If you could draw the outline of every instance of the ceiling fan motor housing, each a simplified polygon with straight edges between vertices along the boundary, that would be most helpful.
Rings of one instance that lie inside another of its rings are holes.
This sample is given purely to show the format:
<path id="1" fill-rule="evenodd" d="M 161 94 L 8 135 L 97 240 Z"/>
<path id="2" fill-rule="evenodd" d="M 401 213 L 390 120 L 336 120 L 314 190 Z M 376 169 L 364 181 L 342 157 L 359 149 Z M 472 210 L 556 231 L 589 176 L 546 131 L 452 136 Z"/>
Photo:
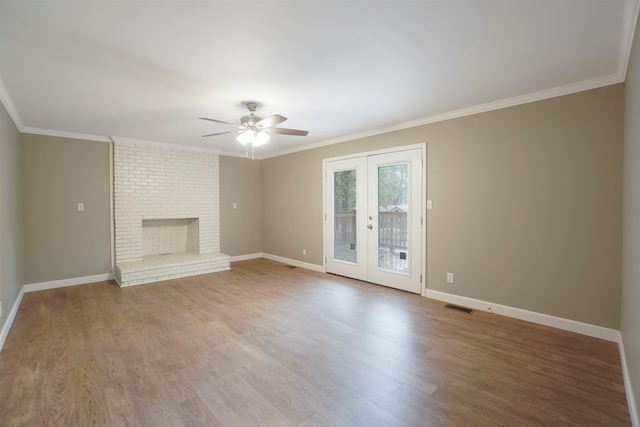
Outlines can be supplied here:
<path id="1" fill-rule="evenodd" d="M 258 102 L 246 102 L 246 108 L 250 111 L 250 115 L 245 116 L 241 117 L 241 124 L 246 127 L 253 128 L 262 118 L 256 116 L 255 113 L 258 107 Z"/>
<path id="2" fill-rule="evenodd" d="M 256 127 L 255 126 L 258 122 L 262 120 L 263 119 L 257 116 L 252 112 L 250 115 L 244 116 L 241 119 L 241 125 L 250 128 Z"/>

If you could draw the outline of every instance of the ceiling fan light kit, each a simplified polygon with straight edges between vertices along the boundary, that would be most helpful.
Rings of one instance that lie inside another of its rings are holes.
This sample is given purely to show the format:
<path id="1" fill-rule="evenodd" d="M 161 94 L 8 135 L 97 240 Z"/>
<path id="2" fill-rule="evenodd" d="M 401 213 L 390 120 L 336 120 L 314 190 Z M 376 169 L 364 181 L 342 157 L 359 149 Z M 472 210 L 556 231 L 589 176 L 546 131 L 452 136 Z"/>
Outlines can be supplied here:
<path id="1" fill-rule="evenodd" d="M 246 102 L 245 104 L 250 113 L 249 115 L 241 117 L 239 125 L 220 120 L 202 117 L 200 119 L 233 126 L 236 127 L 236 131 L 229 131 L 203 135 L 203 137 L 224 135 L 236 132 L 242 132 L 236 138 L 238 142 L 245 146 L 246 155 L 248 156 L 248 146 L 251 145 L 251 156 L 253 160 L 253 149 L 267 143 L 270 137 L 268 133 L 274 133 L 284 135 L 306 136 L 309 132 L 295 129 L 275 128 L 274 126 L 288 119 L 280 115 L 276 114 L 262 119 L 254 114 L 258 106 L 258 102 Z"/>
<path id="2" fill-rule="evenodd" d="M 253 148 L 254 147 L 258 147 L 265 144 L 269 139 L 269 135 L 265 132 L 256 132 L 252 130 L 247 130 L 239 135 L 236 139 L 243 145 L 251 144 Z"/>

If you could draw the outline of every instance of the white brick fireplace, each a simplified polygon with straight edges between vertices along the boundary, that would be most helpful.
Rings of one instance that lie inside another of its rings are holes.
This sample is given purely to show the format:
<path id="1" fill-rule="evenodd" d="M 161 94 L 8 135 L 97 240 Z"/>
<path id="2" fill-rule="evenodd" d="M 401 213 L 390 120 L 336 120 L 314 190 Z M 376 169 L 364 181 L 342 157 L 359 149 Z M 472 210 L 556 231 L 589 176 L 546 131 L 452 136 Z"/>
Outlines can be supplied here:
<path id="1" fill-rule="evenodd" d="M 115 141 L 114 146 L 114 203 L 116 279 L 121 287 L 229 269 L 229 256 L 220 253 L 219 210 L 219 156 L 214 153 L 184 149 L 158 147 Z"/>

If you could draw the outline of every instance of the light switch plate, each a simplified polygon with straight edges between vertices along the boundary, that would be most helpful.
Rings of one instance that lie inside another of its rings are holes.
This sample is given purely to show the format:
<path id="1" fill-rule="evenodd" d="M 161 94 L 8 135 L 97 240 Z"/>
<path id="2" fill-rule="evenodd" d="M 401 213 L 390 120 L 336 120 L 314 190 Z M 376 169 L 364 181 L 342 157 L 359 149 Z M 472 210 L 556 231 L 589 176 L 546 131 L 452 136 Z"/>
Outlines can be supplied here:
<path id="1" fill-rule="evenodd" d="M 77 210 L 80 211 L 84 211 L 84 204 L 82 203 L 78 203 L 77 206 Z"/>
<path id="2" fill-rule="evenodd" d="M 433 204 L 432 200 L 427 200 L 427 209 L 429 210 L 433 209 Z"/>

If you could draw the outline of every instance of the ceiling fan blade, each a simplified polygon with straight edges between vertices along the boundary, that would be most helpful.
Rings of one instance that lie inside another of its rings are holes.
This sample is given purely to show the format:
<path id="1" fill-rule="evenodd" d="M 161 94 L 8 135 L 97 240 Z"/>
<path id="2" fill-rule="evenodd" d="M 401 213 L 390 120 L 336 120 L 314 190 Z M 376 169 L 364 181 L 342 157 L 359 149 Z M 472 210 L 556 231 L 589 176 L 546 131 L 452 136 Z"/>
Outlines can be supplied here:
<path id="1" fill-rule="evenodd" d="M 306 136 L 308 133 L 308 131 L 292 129 L 280 128 L 269 128 L 265 129 L 262 129 L 271 133 L 286 135 Z"/>
<path id="2" fill-rule="evenodd" d="M 209 121 L 218 123 L 230 125 L 235 126 L 240 126 L 237 124 L 228 122 L 210 118 L 200 117 L 200 119 Z"/>
<path id="3" fill-rule="evenodd" d="M 285 121 L 287 118 L 277 114 L 270 116 L 263 119 L 258 122 L 257 122 L 255 126 L 261 128 L 269 128 Z"/>
<path id="4" fill-rule="evenodd" d="M 224 132 L 214 133 L 212 134 L 202 135 L 202 137 L 216 136 L 221 135 L 233 133 L 237 132 L 235 131 L 228 131 Z"/>

